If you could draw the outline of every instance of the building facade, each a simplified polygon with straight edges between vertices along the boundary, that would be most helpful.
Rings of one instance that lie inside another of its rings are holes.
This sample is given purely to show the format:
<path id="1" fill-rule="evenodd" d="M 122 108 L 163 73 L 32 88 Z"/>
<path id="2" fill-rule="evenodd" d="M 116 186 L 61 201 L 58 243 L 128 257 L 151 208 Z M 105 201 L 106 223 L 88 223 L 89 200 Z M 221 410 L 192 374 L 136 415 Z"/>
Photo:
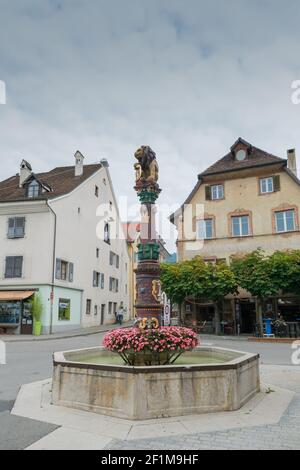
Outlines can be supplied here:
<path id="1" fill-rule="evenodd" d="M 0 326 L 3 331 L 25 334 L 32 333 L 32 315 L 30 309 L 30 300 L 37 292 L 42 302 L 42 333 L 49 333 L 115 322 L 115 313 L 120 304 L 128 311 L 129 296 L 127 282 L 127 273 L 129 261 L 126 244 L 119 221 L 118 209 L 106 159 L 98 164 L 84 165 L 84 158 L 80 152 L 75 153 L 75 166 L 57 168 L 47 173 L 35 174 L 29 163 L 23 160 L 19 174 L 0 183 Z"/>
<path id="2" fill-rule="evenodd" d="M 297 176 L 295 150 L 288 150 L 288 159 L 280 158 L 258 148 L 239 138 L 231 148 L 228 154 L 199 175 L 196 185 L 180 210 L 171 216 L 171 221 L 176 224 L 178 231 L 177 247 L 179 260 L 189 259 L 200 254 L 206 261 L 212 263 L 229 262 L 232 256 L 245 254 L 259 248 L 269 253 L 279 250 L 300 249 L 299 213 L 300 197 L 300 182 Z M 229 333 L 252 333 L 256 320 L 256 301 L 248 292 L 240 291 L 238 298 L 228 297 L 223 301 L 221 329 Z M 300 321 L 300 304 L 298 298 L 269 298 L 264 306 L 264 315 L 276 317 L 279 312 L 289 321 Z M 216 329 L 213 304 L 206 299 L 197 299 L 186 304 L 185 312 L 186 318 L 205 323 L 206 327 L 212 331 Z"/>

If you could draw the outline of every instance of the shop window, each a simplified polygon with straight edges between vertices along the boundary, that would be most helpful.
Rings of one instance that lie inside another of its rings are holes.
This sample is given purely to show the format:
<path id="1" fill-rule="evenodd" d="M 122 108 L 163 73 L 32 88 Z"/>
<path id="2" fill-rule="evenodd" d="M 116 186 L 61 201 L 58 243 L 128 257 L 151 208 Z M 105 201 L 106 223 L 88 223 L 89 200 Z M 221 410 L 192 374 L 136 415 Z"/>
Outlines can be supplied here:
<path id="1" fill-rule="evenodd" d="M 71 303 L 70 299 L 59 299 L 59 320 L 62 321 L 68 321 L 70 320 L 71 312 Z"/>

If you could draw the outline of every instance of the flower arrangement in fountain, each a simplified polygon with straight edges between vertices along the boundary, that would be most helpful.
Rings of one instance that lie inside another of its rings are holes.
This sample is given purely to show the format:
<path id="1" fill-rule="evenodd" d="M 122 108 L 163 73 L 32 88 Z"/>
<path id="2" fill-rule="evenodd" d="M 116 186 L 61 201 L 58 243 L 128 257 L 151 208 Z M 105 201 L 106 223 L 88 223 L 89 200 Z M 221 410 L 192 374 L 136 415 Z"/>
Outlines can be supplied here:
<path id="1" fill-rule="evenodd" d="M 199 343 L 198 335 L 191 329 L 182 327 L 167 327 L 151 328 L 145 329 L 133 327 L 129 328 L 116 329 L 106 334 L 102 343 L 108 350 L 119 354 L 127 365 L 145 365 L 149 366 L 154 365 L 162 365 L 173 364 L 184 352 L 193 350 Z"/>

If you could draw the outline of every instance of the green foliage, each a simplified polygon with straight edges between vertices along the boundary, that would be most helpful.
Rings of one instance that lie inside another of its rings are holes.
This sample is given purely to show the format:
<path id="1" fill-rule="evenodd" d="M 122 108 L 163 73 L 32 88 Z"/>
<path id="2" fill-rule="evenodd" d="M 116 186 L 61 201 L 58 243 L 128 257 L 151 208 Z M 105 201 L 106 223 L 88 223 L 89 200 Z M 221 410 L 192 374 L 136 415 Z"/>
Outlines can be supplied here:
<path id="1" fill-rule="evenodd" d="M 171 301 L 181 304 L 185 298 L 190 296 L 197 297 L 205 297 L 215 301 L 230 293 L 236 293 L 237 289 L 237 285 L 234 273 L 230 269 L 225 263 L 217 264 L 206 264 L 200 256 L 191 259 L 173 264 L 161 264 L 161 277 L 162 289 L 167 294 Z"/>
<path id="2" fill-rule="evenodd" d="M 32 315 L 34 319 L 36 322 L 40 322 L 42 314 L 43 309 L 43 305 L 40 297 L 39 294 L 35 294 L 32 299 L 31 302 L 31 309 Z"/>
<path id="3" fill-rule="evenodd" d="M 281 291 L 284 293 L 300 293 L 300 250 L 277 251 L 268 257 L 264 251 L 259 249 L 244 256 L 233 259 L 231 264 L 231 268 L 237 279 L 239 286 L 249 291 L 252 295 L 260 298 L 264 298 L 269 296 L 276 295 Z"/>

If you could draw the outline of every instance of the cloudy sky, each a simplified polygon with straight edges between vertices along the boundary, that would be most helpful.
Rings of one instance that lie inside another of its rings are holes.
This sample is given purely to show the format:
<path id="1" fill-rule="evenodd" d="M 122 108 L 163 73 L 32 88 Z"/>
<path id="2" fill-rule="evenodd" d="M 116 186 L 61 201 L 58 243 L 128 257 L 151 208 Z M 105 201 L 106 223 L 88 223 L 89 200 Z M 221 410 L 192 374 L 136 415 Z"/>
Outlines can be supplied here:
<path id="1" fill-rule="evenodd" d="M 0 80 L 5 81 L 7 89 L 7 105 L 0 105 L 0 180 L 16 173 L 21 159 L 26 157 L 37 173 L 57 166 L 73 164 L 73 155 L 78 148 L 86 157 L 87 164 L 105 157 L 109 160 L 116 193 L 127 196 L 134 202 L 132 165 L 134 150 L 142 144 L 149 144 L 157 153 L 161 170 L 162 204 L 181 204 L 195 183 L 197 174 L 226 153 L 238 136 L 279 156 L 285 156 L 287 148 L 296 147 L 300 156 L 300 105 L 291 103 L 292 81 L 300 79 L 299 42 L 300 1 L 296 0 L 88 0 L 0 0 Z"/>

